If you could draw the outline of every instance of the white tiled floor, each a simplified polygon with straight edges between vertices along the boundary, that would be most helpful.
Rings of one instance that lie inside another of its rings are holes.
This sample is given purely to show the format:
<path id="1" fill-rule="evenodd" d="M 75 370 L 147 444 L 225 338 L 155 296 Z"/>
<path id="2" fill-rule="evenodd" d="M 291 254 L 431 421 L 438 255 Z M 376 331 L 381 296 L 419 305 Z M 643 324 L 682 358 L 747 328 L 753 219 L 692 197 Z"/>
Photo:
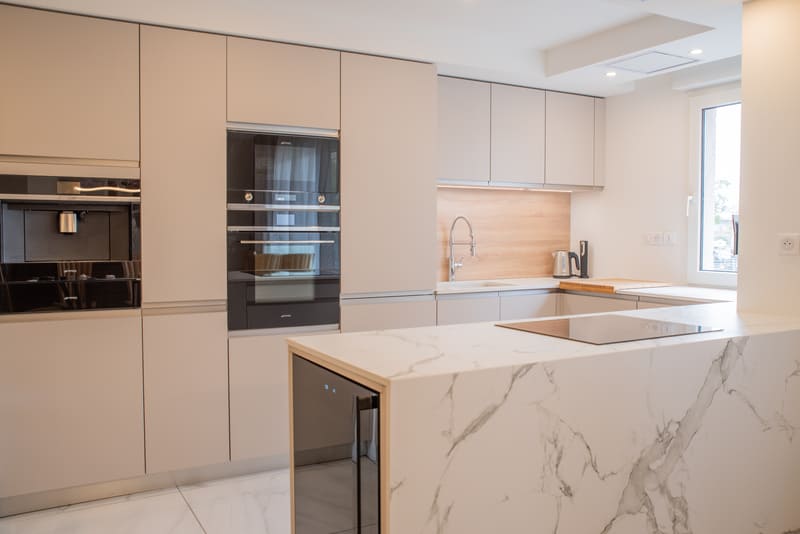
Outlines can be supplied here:
<path id="1" fill-rule="evenodd" d="M 290 529 L 289 470 L 280 470 L 199 484 L 108 499 L 0 519 L 0 534 L 231 534 L 288 534 Z"/>

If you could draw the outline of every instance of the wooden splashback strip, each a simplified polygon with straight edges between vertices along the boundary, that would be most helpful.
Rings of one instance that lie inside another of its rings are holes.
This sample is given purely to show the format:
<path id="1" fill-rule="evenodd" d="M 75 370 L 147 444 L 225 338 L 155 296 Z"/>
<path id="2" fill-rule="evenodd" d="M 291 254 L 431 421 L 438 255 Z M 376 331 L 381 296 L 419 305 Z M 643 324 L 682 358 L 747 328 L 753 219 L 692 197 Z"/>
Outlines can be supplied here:
<path id="1" fill-rule="evenodd" d="M 468 246 L 456 246 L 454 253 L 457 258 L 464 257 L 464 267 L 458 270 L 456 276 L 460 280 L 472 280 L 548 276 L 552 275 L 553 261 L 552 252 L 561 249 L 568 249 L 570 236 L 570 194 L 553 192 L 476 189 L 439 188 L 437 194 L 437 232 L 439 248 L 439 263 L 438 280 L 443 281 L 448 280 L 448 250 L 449 228 L 456 216 L 462 215 L 468 218 L 473 226 L 477 243 L 477 257 L 470 257 Z M 460 221 L 455 232 L 456 241 L 467 241 L 469 237 L 467 226 Z"/>

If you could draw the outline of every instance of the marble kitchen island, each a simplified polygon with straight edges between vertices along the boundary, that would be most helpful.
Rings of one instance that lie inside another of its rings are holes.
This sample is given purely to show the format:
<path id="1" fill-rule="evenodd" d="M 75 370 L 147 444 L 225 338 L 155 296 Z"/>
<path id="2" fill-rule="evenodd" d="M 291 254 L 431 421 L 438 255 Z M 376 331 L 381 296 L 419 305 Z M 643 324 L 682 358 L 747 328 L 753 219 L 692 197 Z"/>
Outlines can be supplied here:
<path id="1" fill-rule="evenodd" d="M 724 331 L 670 338 L 597 346 L 500 328 L 488 323 L 311 337 L 290 340 L 290 352 L 372 389 L 380 395 L 380 505 L 382 534 L 481 534 L 485 533 L 626 534 L 661 533 L 728 534 L 794 534 L 800 531 L 800 400 L 800 318 L 738 314 L 733 303 L 622 312 L 627 315 L 722 327 Z"/>

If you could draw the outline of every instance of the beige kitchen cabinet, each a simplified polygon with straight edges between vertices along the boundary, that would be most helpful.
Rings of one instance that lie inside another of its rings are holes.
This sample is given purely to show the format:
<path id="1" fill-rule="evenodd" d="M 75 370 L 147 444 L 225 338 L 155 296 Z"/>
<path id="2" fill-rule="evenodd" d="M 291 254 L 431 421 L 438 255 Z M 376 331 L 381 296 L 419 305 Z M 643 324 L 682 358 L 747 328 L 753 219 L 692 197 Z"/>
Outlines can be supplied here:
<path id="1" fill-rule="evenodd" d="M 227 37 L 227 121 L 317 128 L 339 130 L 340 114 L 340 52 L 309 47 L 233 37 Z"/>
<path id="2" fill-rule="evenodd" d="M 148 473 L 157 473 L 226 462 L 229 458 L 228 377 L 227 312 L 170 313 L 144 311 L 143 324 L 145 436 L 146 465 Z"/>
<path id="3" fill-rule="evenodd" d="M 547 91 L 545 98 L 546 105 L 545 180 L 546 184 L 594 186 L 595 156 L 594 142 L 595 134 L 595 98 L 591 97 Z"/>
<path id="4" fill-rule="evenodd" d="M 437 258 L 436 241 L 436 74 L 434 65 L 356 54 L 342 53 L 341 177 L 341 259 L 343 295 L 408 292 L 432 293 L 436 283 Z"/>
<path id="5" fill-rule="evenodd" d="M 594 144 L 594 186 L 605 186 L 606 145 L 606 103 L 605 99 L 599 98 L 595 98 L 595 121 Z"/>
<path id="6" fill-rule="evenodd" d="M 335 333 L 339 330 L 306 332 L 299 330 L 275 335 L 251 335 L 230 337 L 228 341 L 229 354 L 230 412 L 230 444 L 232 461 L 261 458 L 276 468 L 289 466 L 289 399 L 288 376 L 288 349 L 286 338 Z"/>
<path id="7" fill-rule="evenodd" d="M 616 297 L 607 297 L 580 295 L 564 293 L 560 295 L 559 304 L 559 315 L 572 315 L 632 310 L 638 309 L 636 300 Z"/>
<path id="8" fill-rule="evenodd" d="M 492 83 L 491 88 L 491 182 L 543 183 L 545 179 L 545 92 L 540 90 Z"/>
<path id="9" fill-rule="evenodd" d="M 0 86 L 0 156 L 118 160 L 117 164 L 138 167 L 139 153 L 139 26 L 135 24 L 0 5 L 0 70 L 3 80 Z"/>
<path id="10" fill-rule="evenodd" d="M 343 300 L 341 304 L 341 332 L 350 332 L 431 326 L 435 326 L 437 322 L 436 313 L 436 302 L 434 296 L 422 296 L 377 298 L 353 299 Z"/>
<path id="11" fill-rule="evenodd" d="M 500 320 L 512 320 L 554 316 L 557 315 L 558 303 L 559 294 L 553 293 L 529 292 L 513 292 L 500 292 Z"/>
<path id="12" fill-rule="evenodd" d="M 142 402 L 142 345 L 140 312 L 127 311 L 69 312 L 17 322 L 0 322 L 0 439 L 0 498 L 134 477 L 144 474 L 144 432 Z"/>
<path id="13" fill-rule="evenodd" d="M 500 319 L 500 298 L 497 292 L 481 293 L 437 295 L 437 325 L 445 325 L 478 322 L 495 321 Z"/>
<path id="14" fill-rule="evenodd" d="M 438 81 L 438 180 L 446 180 L 487 183 L 490 177 L 491 87 L 489 83 L 439 76 Z"/>
<path id="15" fill-rule="evenodd" d="M 226 299 L 226 77 L 225 36 L 148 26 L 141 26 L 141 97 L 142 159 L 141 163 L 142 199 L 142 267 L 144 304 L 220 300 Z"/>

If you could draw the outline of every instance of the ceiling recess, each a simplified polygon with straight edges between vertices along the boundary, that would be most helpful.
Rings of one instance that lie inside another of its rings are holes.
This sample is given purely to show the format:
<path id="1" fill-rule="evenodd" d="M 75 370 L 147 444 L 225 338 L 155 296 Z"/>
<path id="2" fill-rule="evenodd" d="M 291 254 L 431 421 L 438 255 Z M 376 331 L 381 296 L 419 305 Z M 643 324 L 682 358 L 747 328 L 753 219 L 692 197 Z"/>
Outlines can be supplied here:
<path id="1" fill-rule="evenodd" d="M 651 51 L 608 64 L 607 66 L 623 70 L 644 74 L 650 74 L 686 65 L 697 62 L 698 60 L 655 51 Z"/>

